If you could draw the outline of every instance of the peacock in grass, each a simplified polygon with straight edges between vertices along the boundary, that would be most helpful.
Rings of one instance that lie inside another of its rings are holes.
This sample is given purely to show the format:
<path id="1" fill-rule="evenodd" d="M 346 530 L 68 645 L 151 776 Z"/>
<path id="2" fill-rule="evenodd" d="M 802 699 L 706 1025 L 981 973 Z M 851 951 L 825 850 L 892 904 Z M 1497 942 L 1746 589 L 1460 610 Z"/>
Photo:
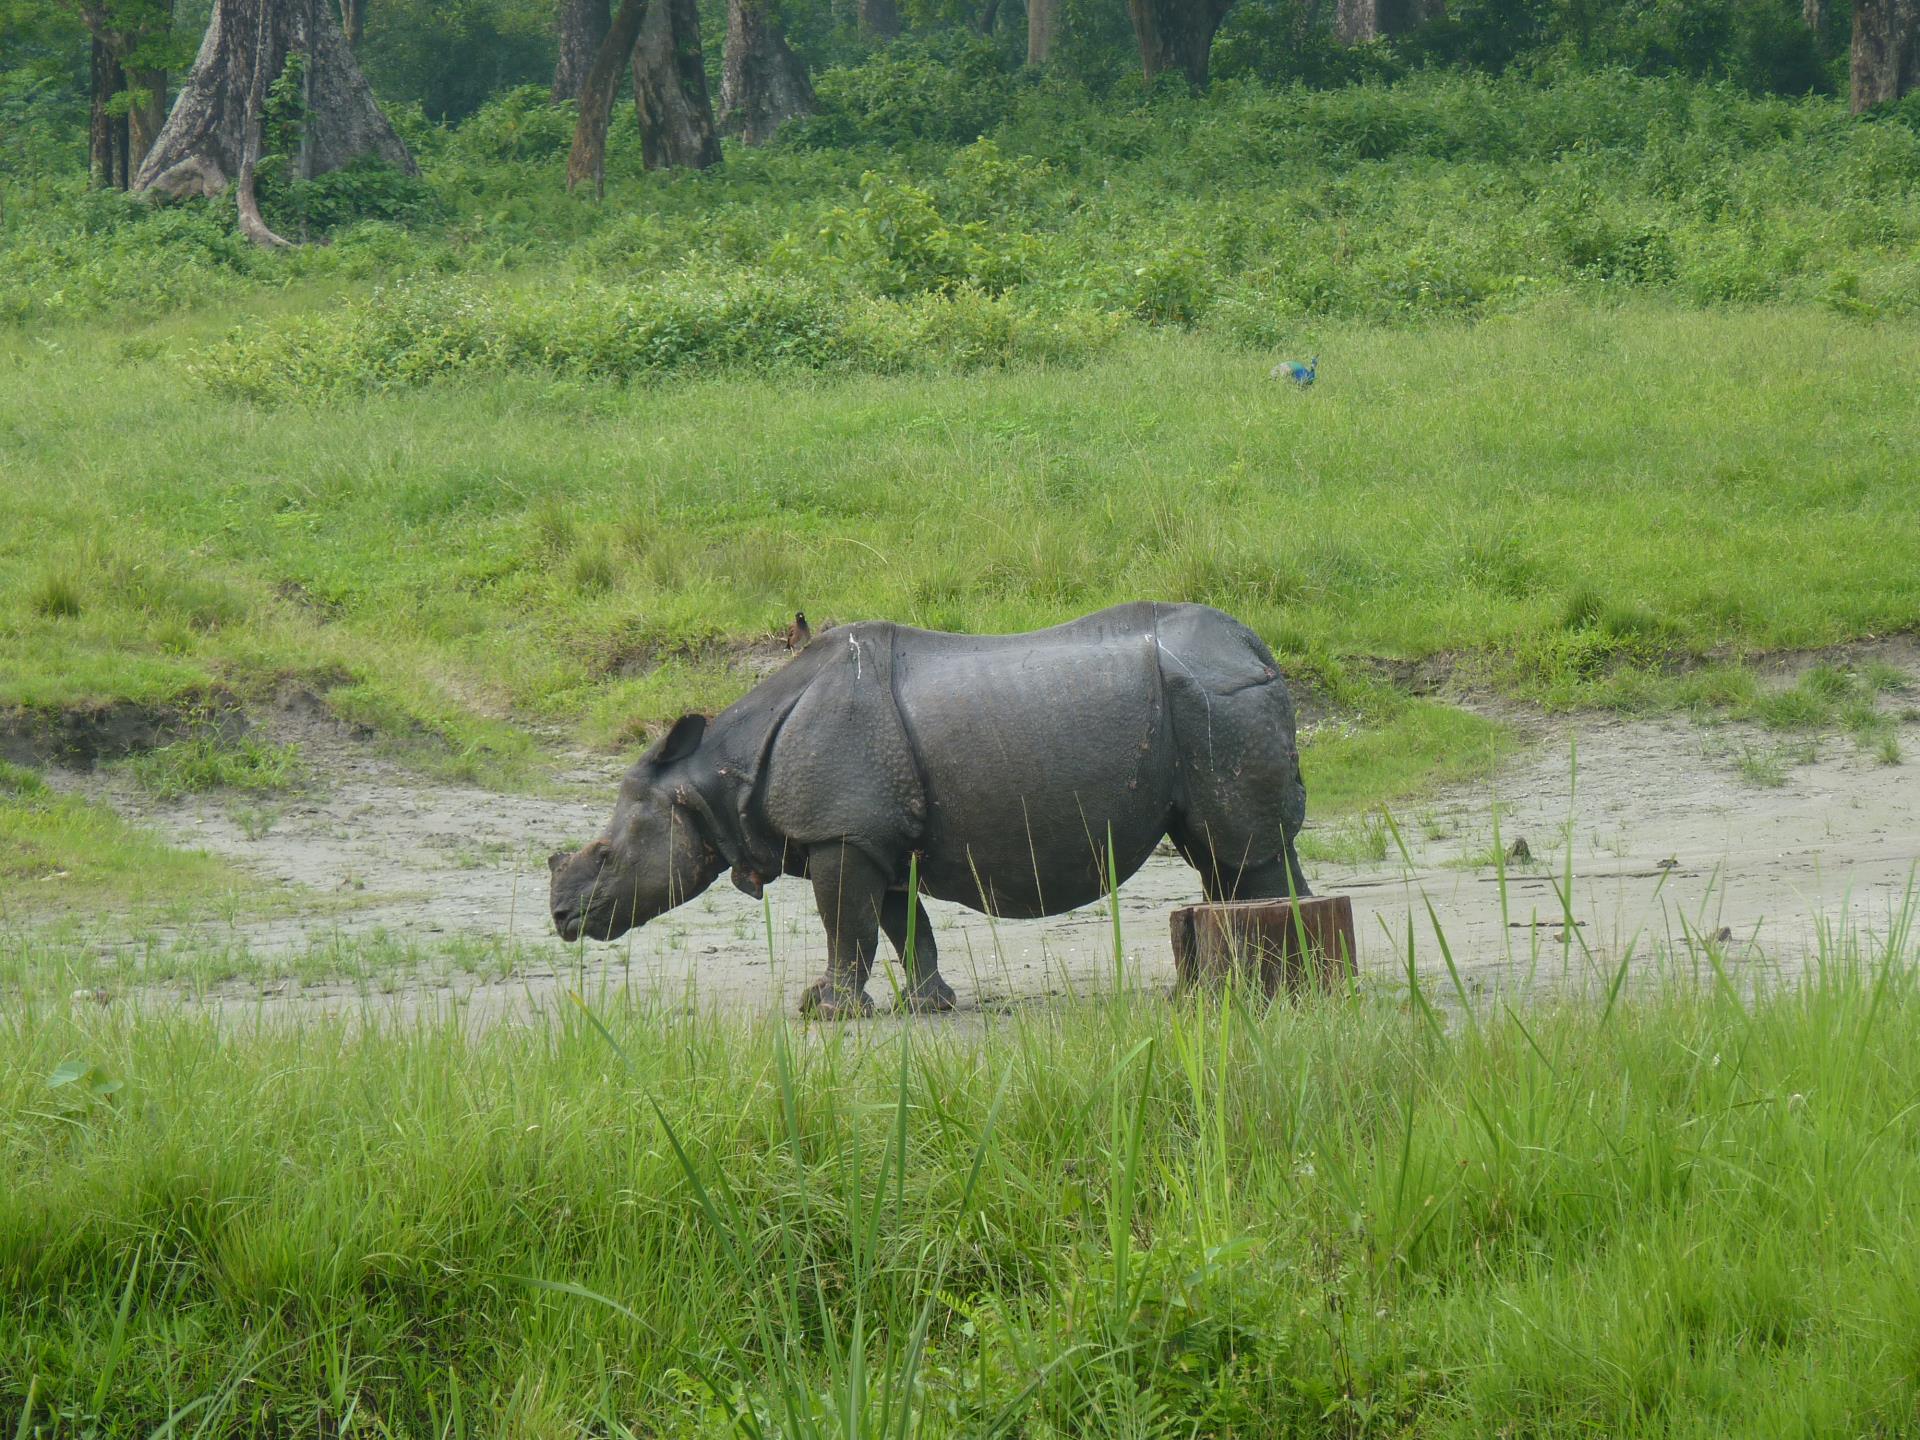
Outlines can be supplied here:
<path id="1" fill-rule="evenodd" d="M 1278 363 L 1270 372 L 1270 379 L 1286 379 L 1303 388 L 1312 386 L 1316 378 L 1318 359 L 1317 354 L 1305 365 L 1289 360 Z"/>

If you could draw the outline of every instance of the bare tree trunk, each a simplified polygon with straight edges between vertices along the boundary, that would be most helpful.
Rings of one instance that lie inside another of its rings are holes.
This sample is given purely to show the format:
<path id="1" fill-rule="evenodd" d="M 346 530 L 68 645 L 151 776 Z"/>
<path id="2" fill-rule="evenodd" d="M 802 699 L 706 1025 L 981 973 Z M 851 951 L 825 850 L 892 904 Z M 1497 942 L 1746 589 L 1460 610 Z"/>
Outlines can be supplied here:
<path id="1" fill-rule="evenodd" d="M 900 15 L 897 0 L 858 0 L 858 22 L 861 33 L 867 37 L 884 41 L 897 38 L 901 31 Z"/>
<path id="2" fill-rule="evenodd" d="M 255 175 L 262 142 L 262 115 L 270 50 L 268 16 L 264 6 L 258 13 L 246 112 L 250 119 L 245 128 L 241 163 L 235 188 L 239 229 L 250 241 L 263 248 L 286 249 L 290 244 L 266 225 L 260 213 L 255 192 Z"/>
<path id="3" fill-rule="evenodd" d="M 1211 41 L 1233 0 L 1128 0 L 1128 10 L 1140 51 L 1145 79 L 1151 83 L 1160 73 L 1174 68 L 1183 72 L 1195 90 L 1207 84 Z"/>
<path id="4" fill-rule="evenodd" d="M 379 109 L 336 20 L 332 5 L 321 0 L 216 0 L 199 54 L 157 140 L 139 168 L 132 188 L 173 197 L 218 194 L 242 169 L 261 122 L 254 77 L 262 76 L 260 91 L 283 71 L 289 51 L 305 54 L 309 102 L 303 128 L 303 168 L 310 174 L 326 173 L 371 153 L 411 175 L 418 171 L 412 158 Z"/>
<path id="5" fill-rule="evenodd" d="M 1850 73 L 1852 109 L 1856 114 L 1878 105 L 1895 101 L 1920 87 L 1920 0 L 1854 0 Z"/>
<path id="6" fill-rule="evenodd" d="M 1819 40 L 1824 40 L 1827 22 L 1827 16 L 1824 0 L 1803 0 L 1802 9 L 1803 22 L 1808 30 Z"/>
<path id="7" fill-rule="evenodd" d="M 82 0 L 78 13 L 92 40 L 92 112 L 90 128 L 90 166 L 96 182 L 125 189 L 167 119 L 167 75 L 164 70 L 128 64 L 149 41 L 164 36 L 172 25 L 173 0 L 152 0 L 136 10 L 118 11 L 98 0 Z M 109 114 L 110 103 L 125 96 L 120 115 Z"/>
<path id="8" fill-rule="evenodd" d="M 128 88 L 135 92 L 135 98 L 127 113 L 128 133 L 128 168 L 135 174 L 163 128 L 167 117 L 167 73 L 163 70 L 136 69 L 127 72 Z"/>
<path id="9" fill-rule="evenodd" d="M 560 0 L 557 21 L 558 55 L 550 97 L 555 104 L 578 99 L 598 52 L 612 25 L 610 0 Z"/>
<path id="10" fill-rule="evenodd" d="M 768 0 L 728 0 L 728 24 L 721 81 L 719 118 L 722 130 L 737 134 L 746 145 L 764 144 L 784 121 L 813 112 L 815 97 L 804 67 L 787 45 L 780 19 Z"/>
<path id="11" fill-rule="evenodd" d="M 347 44 L 357 49 L 364 37 L 366 0 L 339 0 L 341 29 Z"/>
<path id="12" fill-rule="evenodd" d="M 1028 65 L 1038 67 L 1047 64 L 1058 36 L 1061 14 L 1061 0 L 1028 0 Z"/>
<path id="13" fill-rule="evenodd" d="M 605 147 L 612 106 L 649 8 L 647 0 L 622 0 L 581 87 L 579 115 L 568 164 L 567 187 L 570 191 L 585 182 L 592 181 L 597 196 L 604 193 Z"/>
<path id="14" fill-rule="evenodd" d="M 672 168 L 707 168 L 720 162 L 721 150 L 706 79 L 699 33 L 698 0 L 657 0 L 644 21 L 632 61 L 635 96 L 645 167 L 650 170 Z"/>
<path id="15" fill-rule="evenodd" d="M 89 165 L 91 181 L 95 188 L 126 188 L 128 142 L 126 116 L 111 114 L 110 101 L 126 87 L 124 73 L 110 46 L 96 34 L 90 41 L 90 86 Z"/>
<path id="16" fill-rule="evenodd" d="M 995 28 L 1001 0 L 986 0 L 977 20 L 977 28 L 980 34 L 990 36 Z"/>

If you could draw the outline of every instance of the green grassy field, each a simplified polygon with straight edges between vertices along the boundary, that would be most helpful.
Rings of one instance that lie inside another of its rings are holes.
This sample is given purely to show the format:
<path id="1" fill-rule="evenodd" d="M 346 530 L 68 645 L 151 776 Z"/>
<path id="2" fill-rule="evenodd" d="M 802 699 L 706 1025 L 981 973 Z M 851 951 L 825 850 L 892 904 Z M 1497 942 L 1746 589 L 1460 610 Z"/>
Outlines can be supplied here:
<path id="1" fill-rule="evenodd" d="M 1579 700 L 1615 661 L 1814 645 L 1920 624 L 1919 523 L 1906 479 L 1920 469 L 1920 412 L 1905 402 L 1920 350 L 1914 331 L 1791 309 L 1698 313 L 1644 304 L 1601 309 L 1567 303 L 1471 326 L 1316 326 L 1324 378 L 1306 394 L 1267 380 L 1270 356 L 1179 335 L 1146 336 L 1083 368 L 908 379 L 733 379 L 645 390 L 494 380 L 311 408 L 262 409 L 205 395 L 171 358 L 192 351 L 205 322 L 161 327 L 148 360 L 115 359 L 126 343 L 95 331 L 10 340 L 0 391 L 9 486 L 0 493 L 0 703 L 50 707 L 112 697 L 171 702 L 302 678 L 347 716 L 510 757 L 525 742 L 499 721 L 550 721 L 603 745 L 689 705 L 728 700 L 741 683 L 723 664 L 727 643 L 768 636 L 797 607 L 822 620 L 882 615 L 940 628 L 1024 628 L 1140 594 L 1211 601 L 1247 618 L 1312 682 L 1339 691 L 1347 655 L 1463 655 L 1521 694 Z M 111 375 L 113 424 L 95 423 Z"/>
<path id="2" fill-rule="evenodd" d="M 1591 707 L 1733 716 L 1794 735 L 1839 731 L 1899 766 L 1899 668 L 1838 662 L 1763 686 L 1759 657 L 1919 629 L 1920 144 L 1911 116 L 1615 72 L 1493 78 L 1432 73 L 1327 91 L 1223 82 L 1209 96 L 1096 94 L 995 65 L 965 73 L 903 43 L 829 80 L 811 128 L 703 175 L 644 175 L 622 134 L 604 206 L 559 190 L 570 116 L 517 89 L 450 129 L 397 109 L 424 178 L 352 174 L 267 206 L 330 206 L 329 243 L 271 256 L 238 242 L 223 203 L 146 209 L 54 169 L 10 179 L 0 218 L 0 741 L 16 748 L 115 706 L 175 741 L 121 764 L 139 792 L 268 807 L 330 782 L 314 755 L 231 721 L 313 701 L 422 772 L 504 788 L 546 785 L 565 750 L 629 751 L 665 718 L 733 700 L 792 613 L 989 631 L 1028 628 L 1141 596 L 1213 602 L 1252 623 L 1279 652 L 1306 708 L 1315 861 L 1383 859 L 1393 839 L 1375 806 L 1493 770 L 1527 709 Z M 1874 937 L 1829 931 L 1801 980 L 1757 990 L 1715 950 L 1515 1006 L 1388 985 L 1302 1008 L 1175 1008 L 1127 991 L 937 1025 L 814 1031 L 609 992 L 532 1024 L 198 1015 L 160 993 L 319 978 L 364 991 L 554 963 L 495 936 L 327 938 L 323 918 L 356 899 L 263 882 L 158 838 L 33 770 L 0 763 L 0 1436 L 1255 1436 L 1920 1434 L 1920 1327 L 1915 1318 L 1920 970 L 1910 906 Z M 241 921 L 298 910 L 316 920 L 306 948 L 271 954 Z M 1769 743 L 1738 758 L 1752 785 L 1782 784 L 1792 754 Z M 1413 692 L 1414 663 L 1486 701 L 1470 711 Z M 1270 380 L 1275 360 L 1320 355 L 1311 391 Z"/>
<path id="3" fill-rule="evenodd" d="M 0 444 L 11 483 L 0 494 L 0 703 L 51 713 L 121 700 L 192 712 L 296 684 L 437 772 L 504 785 L 537 782 L 552 740 L 621 748 L 682 710 L 723 706 L 751 682 L 732 659 L 804 607 L 817 623 L 880 615 L 939 628 L 1030 628 L 1139 595 L 1211 601 L 1267 636 L 1305 692 L 1344 721 L 1309 741 L 1316 814 L 1332 817 L 1489 769 L 1500 738 L 1486 719 L 1405 696 L 1364 660 L 1440 656 L 1474 682 L 1553 705 L 1754 707 L 1741 656 L 1908 629 L 1920 622 L 1920 518 L 1907 477 L 1920 472 L 1920 410 L 1905 401 L 1920 349 L 1914 330 L 1790 308 L 1697 312 L 1646 302 L 1601 308 L 1568 300 L 1475 324 L 1316 326 L 1324 378 L 1307 393 L 1268 380 L 1269 355 L 1198 336 L 1142 333 L 1085 366 L 922 377 L 736 377 L 643 388 L 501 376 L 307 407 L 266 407 L 207 393 L 190 360 L 233 317 L 221 311 L 162 323 L 132 340 L 83 327 L 2 342 Z M 0 874 L 105 894 L 140 862 L 106 843 L 94 853 L 57 843 L 45 803 L 4 794 Z M 156 788 L 279 783 L 301 772 L 297 752 L 185 753 L 150 765 Z"/>
<path id="4" fill-rule="evenodd" d="M 1911 912 L 1880 942 L 1831 931 L 1803 980 L 1753 997 L 1714 961 L 1523 1009 L 1399 989 L 1299 1008 L 1181 1007 L 1126 994 L 991 1020 L 980 1034 L 922 1025 L 818 1032 L 653 1009 L 613 995 L 533 1026 L 253 1024 L 26 1001 L 0 1022 L 0 1306 L 0 1406 L 25 1434 L 515 1435 L 1902 1435 L 1920 1421 L 1920 1337 L 1913 1308 L 1920 1131 L 1908 1060 L 1920 1036 Z"/>

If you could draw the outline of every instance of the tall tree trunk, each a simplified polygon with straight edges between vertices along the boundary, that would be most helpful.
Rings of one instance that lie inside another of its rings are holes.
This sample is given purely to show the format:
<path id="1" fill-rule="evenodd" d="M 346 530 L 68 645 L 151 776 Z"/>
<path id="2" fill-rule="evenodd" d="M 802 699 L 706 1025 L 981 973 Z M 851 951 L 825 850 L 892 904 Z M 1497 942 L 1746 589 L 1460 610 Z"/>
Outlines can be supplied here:
<path id="1" fill-rule="evenodd" d="M 1850 73 L 1852 109 L 1856 114 L 1877 105 L 1897 100 L 1920 87 L 1920 0 L 1854 0 Z"/>
<path id="2" fill-rule="evenodd" d="M 128 134 L 128 165 L 131 172 L 136 173 L 164 126 L 167 116 L 167 71 L 155 69 L 134 69 L 126 72 L 128 88 L 136 94 L 127 112 Z"/>
<path id="3" fill-rule="evenodd" d="M 612 25 L 610 0 L 560 0 L 557 19 L 558 56 L 551 91 L 551 99 L 556 104 L 579 99 L 599 49 Z"/>
<path id="4" fill-rule="evenodd" d="M 302 169 L 311 175 L 329 172 L 369 153 L 410 174 L 418 173 L 414 161 L 378 107 L 326 0 L 216 0 L 197 59 L 157 139 L 139 168 L 132 188 L 173 197 L 220 194 L 239 173 L 261 124 L 254 77 L 264 76 L 262 90 L 283 72 L 290 50 L 305 55 L 309 103 L 304 123 Z"/>
<path id="5" fill-rule="evenodd" d="M 251 75 L 246 102 L 246 113 L 253 118 L 244 129 L 242 157 L 235 186 L 239 227 L 247 239 L 264 248 L 286 249 L 290 244 L 267 226 L 259 210 L 255 190 L 256 169 L 262 146 L 262 118 L 270 59 L 270 19 L 263 7 L 258 16 Z M 310 77 L 312 67 L 307 67 L 306 74 Z M 302 174 L 309 173 L 303 164 Z"/>
<path id="6" fill-rule="evenodd" d="M 977 20 L 977 28 L 980 34 L 989 36 L 993 33 L 1002 0 L 986 0 Z"/>
<path id="7" fill-rule="evenodd" d="M 1058 37 L 1061 16 L 1062 0 L 1028 0 L 1028 65 L 1037 67 L 1045 65 L 1048 61 Z"/>
<path id="8" fill-rule="evenodd" d="M 339 0 L 341 29 L 347 44 L 357 49 L 364 37 L 366 0 Z"/>
<path id="9" fill-rule="evenodd" d="M 672 168 L 707 168 L 721 161 L 721 149 L 707 84 L 700 40 L 697 0 L 656 0 L 643 23 L 632 61 L 635 96 L 645 167 L 650 170 Z"/>
<path id="10" fill-rule="evenodd" d="M 1824 41 L 1826 29 L 1827 15 L 1824 0 L 1803 0 L 1802 9 L 1803 22 L 1808 30 L 1812 32 L 1817 40 Z"/>
<path id="11" fill-rule="evenodd" d="M 748 146 L 764 143 L 787 120 L 813 112 L 815 97 L 804 67 L 787 45 L 780 19 L 768 0 L 728 0 L 728 24 L 721 77 L 719 121 L 723 129 L 740 137 Z"/>
<path id="12" fill-rule="evenodd" d="M 97 34 L 91 38 L 90 66 L 89 170 L 92 184 L 97 188 L 126 188 L 128 127 L 126 116 L 112 114 L 110 101 L 126 87 L 124 73 L 110 45 Z"/>
<path id="13" fill-rule="evenodd" d="M 591 180 L 597 196 L 604 193 L 605 148 L 612 107 L 649 8 L 648 0 L 622 0 L 581 87 L 579 115 L 568 164 L 567 185 L 569 191 Z"/>
<path id="14" fill-rule="evenodd" d="M 901 31 L 901 24 L 898 0 L 858 0 L 858 22 L 861 33 L 870 38 L 885 41 L 897 38 Z"/>
<path id="15" fill-rule="evenodd" d="M 1195 90 L 1207 84 L 1211 41 L 1231 4 L 1231 0 L 1128 0 L 1128 10 L 1141 56 L 1145 80 L 1152 82 L 1161 72 L 1175 68 L 1183 72 Z"/>

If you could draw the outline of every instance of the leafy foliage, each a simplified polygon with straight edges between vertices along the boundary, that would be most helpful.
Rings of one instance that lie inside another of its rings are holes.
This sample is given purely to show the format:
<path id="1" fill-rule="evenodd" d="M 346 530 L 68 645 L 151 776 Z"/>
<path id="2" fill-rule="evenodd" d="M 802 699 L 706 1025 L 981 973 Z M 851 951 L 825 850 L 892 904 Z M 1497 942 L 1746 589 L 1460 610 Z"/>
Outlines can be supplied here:
<path id="1" fill-rule="evenodd" d="M 920 141 L 967 143 L 992 130 L 1005 114 L 1018 82 L 997 47 L 987 41 L 948 35 L 924 41 L 898 43 L 860 65 L 828 71 L 816 80 L 819 114 L 792 127 L 793 142 L 823 148 L 861 143 L 899 144 Z"/>
<path id="2" fill-rule="evenodd" d="M 692 273 L 790 276 L 836 295 L 900 298 L 972 287 L 1038 313 L 1129 313 L 1150 324 L 1200 325 L 1261 345 L 1302 315 L 1403 319 L 1507 311 L 1559 292 L 1646 291 L 1701 305 L 1798 298 L 1862 318 L 1910 314 L 1920 303 L 1920 132 L 1893 116 L 1857 122 L 1836 101 L 1753 99 L 1730 87 L 1637 78 L 1615 71 L 1538 84 L 1432 74 L 1332 91 L 1223 82 L 1209 98 L 1161 97 L 1123 108 L 1070 88 L 1024 88 L 990 138 L 958 147 L 924 141 L 896 151 L 819 149 L 808 140 L 735 154 L 721 172 L 696 176 L 617 172 L 604 208 L 562 199 L 557 168 L 569 121 L 526 90 L 509 93 L 459 128 L 419 127 L 425 175 L 418 183 L 366 163 L 297 187 L 275 178 L 265 188 L 273 215 L 300 214 L 335 243 L 270 260 L 247 252 L 218 203 L 153 208 L 65 183 L 35 182 L 36 202 L 0 216 L 0 319 L 124 310 L 145 315 L 305 279 L 543 268 L 550 282 Z M 898 132 L 899 119 L 880 114 L 870 141 Z"/>
<path id="3" fill-rule="evenodd" d="M 647 285 L 619 291 L 597 284 L 490 291 L 461 281 L 395 287 L 334 312 L 271 327 L 241 326 L 195 362 L 204 380 L 220 393 L 266 402 L 319 401 L 338 394 L 409 387 L 444 378 L 526 372 L 580 380 L 647 380 L 723 370 L 980 368 L 1029 359 L 1071 360 L 1090 354 L 1113 336 L 1114 327 L 1094 316 L 1048 317 L 969 287 L 904 302 L 852 297 L 795 279 L 748 271 L 711 273 L 688 269 Z"/>

